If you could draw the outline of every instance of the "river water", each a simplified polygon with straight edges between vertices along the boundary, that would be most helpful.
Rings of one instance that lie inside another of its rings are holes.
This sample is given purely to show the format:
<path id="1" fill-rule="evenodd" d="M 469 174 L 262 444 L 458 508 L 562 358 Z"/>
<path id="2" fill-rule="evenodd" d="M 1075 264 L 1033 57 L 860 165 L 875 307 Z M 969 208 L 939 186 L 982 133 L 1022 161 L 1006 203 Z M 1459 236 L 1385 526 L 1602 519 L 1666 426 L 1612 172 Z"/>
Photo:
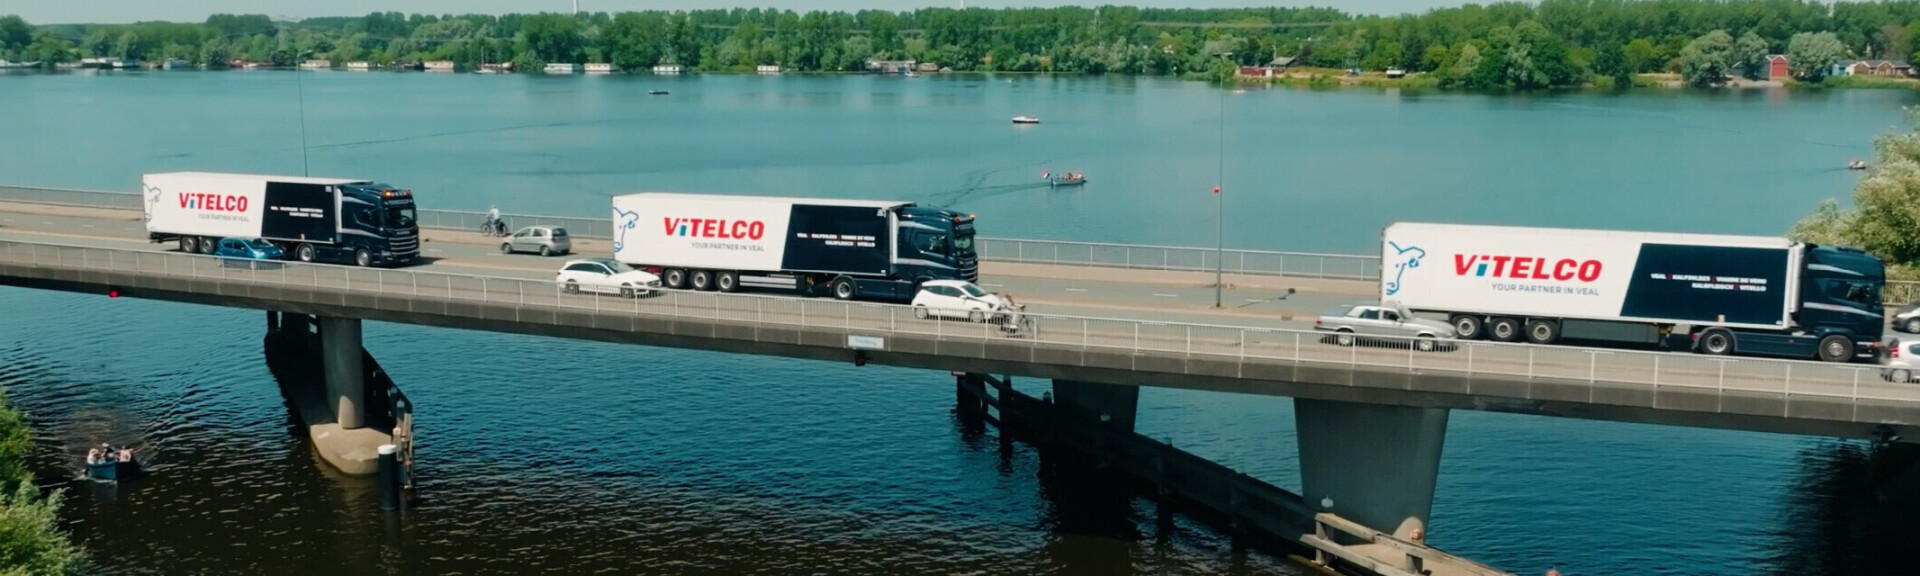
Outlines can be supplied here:
<path id="1" fill-rule="evenodd" d="M 604 212 L 608 194 L 648 190 L 910 199 L 975 211 L 987 236 L 1209 245 L 1216 211 L 1210 189 L 1224 175 L 1229 247 L 1364 252 L 1388 221 L 1420 220 L 1777 234 L 1822 198 L 1846 195 L 1871 135 L 1896 127 L 1912 93 L 1888 91 L 1578 94 L 1497 97 L 1440 93 L 1277 90 L 1225 94 L 1200 84 L 1118 78 L 572 77 L 257 72 L 0 75 L 0 183 L 131 191 L 144 171 L 190 170 L 301 173 L 301 105 L 312 174 L 377 178 L 414 189 L 425 207 L 582 215 Z M 260 312 L 0 288 L 0 387 L 36 422 L 36 465 L 48 485 L 69 485 L 65 516 L 110 574 L 556 573 L 669 574 L 1295 574 L 1282 560 L 1232 552 L 1222 536 L 1188 521 L 1161 532 L 1146 500 L 1094 498 L 1040 475 L 1037 457 L 1023 446 L 1003 459 L 992 437 L 963 432 L 951 414 L 952 378 L 942 373 L 378 324 L 366 326 L 366 345 L 419 407 L 422 505 L 402 517 L 382 516 L 367 482 L 328 474 L 293 423 L 262 358 Z M 1429 541 L 1451 551 L 1521 573 L 1614 574 L 1867 574 L 1895 564 L 1861 518 L 1861 446 L 1824 439 L 1458 411 L 1452 418 Z M 1141 394 L 1140 430 L 1284 487 L 1299 487 L 1289 400 L 1151 389 Z M 85 445 L 104 441 L 146 443 L 154 474 L 116 488 L 73 482 Z M 1041 170 L 1086 172 L 1093 183 L 1076 191 L 1036 188 Z M 1017 114 L 1041 115 L 1041 126 L 1009 126 Z"/>

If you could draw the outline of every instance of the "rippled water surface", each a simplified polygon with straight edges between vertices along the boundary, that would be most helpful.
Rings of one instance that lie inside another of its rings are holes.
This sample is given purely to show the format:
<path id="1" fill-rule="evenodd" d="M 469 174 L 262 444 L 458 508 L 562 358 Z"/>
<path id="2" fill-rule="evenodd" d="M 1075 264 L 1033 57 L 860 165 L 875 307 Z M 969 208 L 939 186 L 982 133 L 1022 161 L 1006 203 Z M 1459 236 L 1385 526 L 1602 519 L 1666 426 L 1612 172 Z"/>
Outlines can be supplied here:
<path id="1" fill-rule="evenodd" d="M 1166 531 L 1154 527 L 1152 503 L 1046 479 L 1026 446 L 1003 458 L 992 436 L 964 432 L 949 413 L 955 392 L 946 373 L 547 339 L 369 323 L 365 344 L 419 407 L 421 505 L 403 516 L 383 515 L 368 482 L 326 473 L 295 426 L 261 357 L 262 313 L 0 287 L 0 387 L 35 420 L 42 482 L 69 486 L 66 517 L 111 574 L 553 573 L 558 574 L 1291 574 L 1297 571 L 1266 555 L 1235 553 L 1218 533 L 1184 520 Z M 314 74 L 307 85 L 314 173 L 380 177 L 415 188 L 428 206 L 594 214 L 609 193 L 651 188 L 917 199 L 977 210 L 988 235 L 1185 244 L 1208 243 L 1219 148 L 1219 94 L 1198 85 L 1117 79 L 827 78 L 567 78 Z M 1363 251 L 1385 221 L 1420 219 L 1777 233 L 1821 197 L 1844 195 L 1853 176 L 1839 169 L 1913 97 L 1901 92 L 1579 95 L 1520 98 L 1367 92 L 1254 91 L 1226 98 L 1231 245 L 1287 249 Z M 1613 574 L 1895 573 L 1879 536 L 1889 533 L 1860 503 L 1868 473 L 1859 447 L 1820 439 L 1457 411 L 1452 418 L 1429 540 L 1454 552 L 1522 573 Z M 0 76 L 0 110 L 0 147 L 0 182 L 125 190 L 148 170 L 299 171 L 290 73 L 157 74 Z M 1299 486 L 1289 400 L 1151 389 L 1141 395 L 1140 430 L 1287 488 Z M 153 474 L 115 488 L 75 481 L 86 444 L 104 441 L 146 445 Z M 1028 187 L 1042 168 L 1086 170 L 1095 184 L 1059 195 Z M 1004 119 L 1027 112 L 1047 118 L 1037 129 L 1012 129 Z M 648 99 L 643 91 L 670 81 L 672 96 Z"/>

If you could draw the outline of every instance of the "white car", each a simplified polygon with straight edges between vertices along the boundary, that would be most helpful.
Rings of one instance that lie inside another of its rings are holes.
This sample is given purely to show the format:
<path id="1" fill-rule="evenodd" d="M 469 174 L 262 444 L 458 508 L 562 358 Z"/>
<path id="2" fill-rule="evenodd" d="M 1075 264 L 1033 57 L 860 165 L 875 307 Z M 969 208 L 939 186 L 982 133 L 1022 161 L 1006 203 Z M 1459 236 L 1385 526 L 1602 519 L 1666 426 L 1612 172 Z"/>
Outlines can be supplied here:
<path id="1" fill-rule="evenodd" d="M 660 287 L 660 280 L 658 276 L 611 259 L 596 258 L 569 260 L 557 274 L 555 281 L 568 293 L 592 292 L 616 293 L 624 297 L 634 297 Z"/>
<path id="2" fill-rule="evenodd" d="M 922 283 L 919 291 L 912 301 L 915 317 L 923 319 L 934 317 L 965 319 L 975 322 L 987 321 L 1004 307 L 1001 298 L 970 282 L 958 280 L 934 280 Z"/>
<path id="3" fill-rule="evenodd" d="M 1920 379 L 1915 377 L 1920 374 L 1920 341 L 1910 341 L 1904 342 L 1898 338 L 1887 339 L 1885 348 L 1886 352 L 1881 359 L 1882 366 L 1881 375 L 1883 379 L 1894 382 L 1911 383 Z"/>

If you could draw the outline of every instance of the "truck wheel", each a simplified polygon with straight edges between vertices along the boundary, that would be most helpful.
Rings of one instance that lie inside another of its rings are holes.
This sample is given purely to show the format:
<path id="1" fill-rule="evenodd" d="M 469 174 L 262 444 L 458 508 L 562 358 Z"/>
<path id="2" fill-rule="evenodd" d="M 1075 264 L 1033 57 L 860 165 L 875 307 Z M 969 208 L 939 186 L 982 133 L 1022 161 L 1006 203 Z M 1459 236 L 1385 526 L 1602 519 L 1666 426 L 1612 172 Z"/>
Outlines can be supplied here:
<path id="1" fill-rule="evenodd" d="M 1836 334 L 1820 339 L 1817 356 L 1820 360 L 1830 362 L 1848 362 L 1852 360 L 1854 355 L 1854 342 L 1848 337 Z"/>
<path id="2" fill-rule="evenodd" d="M 366 248 L 358 248 L 355 252 L 355 264 L 361 267 L 369 267 L 372 263 L 371 254 Z"/>
<path id="3" fill-rule="evenodd" d="M 203 237 L 198 240 L 199 249 L 201 253 L 210 255 L 214 253 L 217 247 L 217 240 Z"/>
<path id="4" fill-rule="evenodd" d="M 691 272 L 691 280 L 693 289 L 701 291 L 705 291 L 714 289 L 712 272 L 705 270 L 696 270 Z"/>
<path id="5" fill-rule="evenodd" d="M 833 296 L 837 299 L 842 300 L 852 300 L 856 294 L 855 285 L 851 279 L 842 277 L 835 280 L 832 285 Z"/>
<path id="6" fill-rule="evenodd" d="M 686 270 L 675 268 L 664 270 L 663 281 L 667 287 L 673 289 L 684 289 L 686 282 Z"/>
<path id="7" fill-rule="evenodd" d="M 192 253 L 197 251 L 197 243 L 192 236 L 182 236 L 178 238 L 179 250 L 184 253 Z"/>
<path id="8" fill-rule="evenodd" d="M 1464 340 L 1473 340 L 1482 337 L 1483 324 L 1480 317 L 1471 315 L 1457 315 L 1452 318 L 1451 322 L 1456 331 L 1457 338 Z"/>
<path id="9" fill-rule="evenodd" d="M 1501 342 L 1514 342 L 1522 336 L 1522 328 L 1520 322 L 1511 318 L 1494 318 L 1487 326 L 1489 335 L 1493 340 Z"/>
<path id="10" fill-rule="evenodd" d="M 294 251 L 297 259 L 302 262 L 311 263 L 315 260 L 315 248 L 309 244 L 300 244 Z"/>
<path id="11" fill-rule="evenodd" d="M 1726 355 L 1731 353 L 1734 347 L 1734 339 L 1729 331 L 1718 329 L 1712 329 L 1701 334 L 1699 341 L 1699 350 L 1703 353 L 1715 355 Z"/>
<path id="12" fill-rule="evenodd" d="M 1526 332 L 1528 341 L 1535 344 L 1550 344 L 1556 342 L 1559 337 L 1559 326 L 1556 321 L 1535 319 L 1527 321 Z"/>
<path id="13" fill-rule="evenodd" d="M 718 289 L 722 292 L 730 293 L 738 291 L 738 273 L 731 271 L 725 271 L 718 273 L 716 279 Z"/>

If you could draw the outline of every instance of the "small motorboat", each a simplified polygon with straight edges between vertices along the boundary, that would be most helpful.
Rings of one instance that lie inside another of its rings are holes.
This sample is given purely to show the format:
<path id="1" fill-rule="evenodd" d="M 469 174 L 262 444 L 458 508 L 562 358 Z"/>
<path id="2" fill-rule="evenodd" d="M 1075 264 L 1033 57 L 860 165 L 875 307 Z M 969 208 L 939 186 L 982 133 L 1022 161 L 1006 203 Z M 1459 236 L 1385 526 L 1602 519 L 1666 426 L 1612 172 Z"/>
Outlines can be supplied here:
<path id="1" fill-rule="evenodd" d="M 668 95 L 670 91 L 662 89 L 656 89 L 654 90 L 649 90 L 648 93 L 650 95 Z"/>
<path id="2" fill-rule="evenodd" d="M 1867 168 L 1866 162 L 1856 159 L 1849 162 L 1847 166 L 1848 170 L 1863 170 Z"/>
<path id="3" fill-rule="evenodd" d="M 1040 123 L 1040 119 L 1036 116 L 1028 116 L 1025 115 L 1021 116 L 1012 117 L 1012 123 L 1017 124 L 1036 124 Z"/>
<path id="4" fill-rule="evenodd" d="M 1048 180 L 1051 186 L 1055 187 L 1084 185 L 1087 181 L 1085 175 L 1078 172 L 1071 172 L 1059 175 L 1051 175 L 1043 171 L 1043 178 Z"/>
<path id="5" fill-rule="evenodd" d="M 89 452 L 87 463 L 87 474 L 89 478 L 110 481 L 116 481 L 136 475 L 140 472 L 141 466 L 137 458 L 133 457 L 131 449 L 116 449 L 106 443 L 100 447 Z"/>

